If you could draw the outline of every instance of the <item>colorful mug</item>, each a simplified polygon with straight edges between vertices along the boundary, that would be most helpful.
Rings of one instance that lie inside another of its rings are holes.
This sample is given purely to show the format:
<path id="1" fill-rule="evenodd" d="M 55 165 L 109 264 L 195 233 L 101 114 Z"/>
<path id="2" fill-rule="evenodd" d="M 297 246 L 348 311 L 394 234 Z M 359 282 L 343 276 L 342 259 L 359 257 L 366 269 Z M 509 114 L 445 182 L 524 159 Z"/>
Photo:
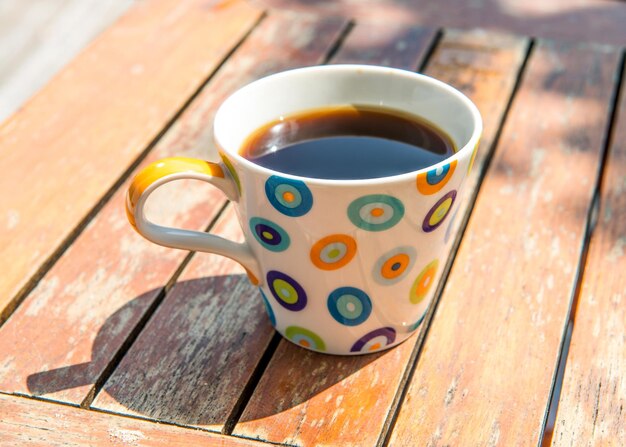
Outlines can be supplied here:
<path id="1" fill-rule="evenodd" d="M 214 134 L 222 163 L 182 158 L 163 159 L 145 168 L 134 180 L 128 192 L 127 208 L 129 219 L 139 233 L 155 243 L 170 247 L 216 253 L 232 258 L 244 266 L 252 283 L 258 286 L 272 324 L 286 339 L 311 350 L 333 354 L 361 354 L 389 348 L 407 339 L 418 327 L 425 313 L 442 269 L 455 209 L 458 204 L 463 182 L 471 167 L 482 128 L 479 112 L 469 99 L 453 88 L 432 78 L 406 71 L 374 66 L 332 65 L 296 69 L 257 80 L 236 92 L 221 105 L 215 117 Z M 238 152 L 244 140 L 255 130 L 278 117 L 309 109 L 342 104 L 376 105 L 399 110 L 423 117 L 443 130 L 452 138 L 458 151 L 448 159 L 422 170 L 383 178 L 352 180 L 327 180 L 299 177 L 270 170 L 240 156 Z M 158 226 L 145 218 L 144 205 L 150 193 L 164 183 L 183 178 L 201 179 L 221 189 L 234 204 L 247 242 L 238 243 L 201 232 Z"/>

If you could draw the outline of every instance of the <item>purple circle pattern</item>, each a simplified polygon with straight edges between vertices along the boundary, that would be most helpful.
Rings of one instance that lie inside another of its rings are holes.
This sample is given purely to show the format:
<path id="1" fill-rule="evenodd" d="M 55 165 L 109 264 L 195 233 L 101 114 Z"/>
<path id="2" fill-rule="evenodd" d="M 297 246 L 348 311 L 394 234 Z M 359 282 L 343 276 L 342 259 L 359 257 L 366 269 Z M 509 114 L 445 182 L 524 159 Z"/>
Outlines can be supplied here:
<path id="1" fill-rule="evenodd" d="M 427 214 L 423 221 L 422 228 L 424 232 L 431 232 L 438 228 L 444 221 L 449 214 L 455 200 L 457 192 L 456 190 L 452 190 L 439 199 Z M 436 217 L 436 222 L 431 224 L 431 219 L 435 213 L 439 212 L 442 205 L 450 198 L 451 202 L 447 209 L 445 210 L 445 214 Z"/>
<path id="2" fill-rule="evenodd" d="M 395 340 L 396 336 L 396 332 L 393 328 L 389 327 L 384 327 L 372 331 L 368 333 L 355 342 L 352 347 L 350 351 L 353 352 L 361 352 L 368 342 L 378 337 L 384 337 L 386 340 L 386 344 L 376 348 L 370 346 L 370 349 L 375 350 L 379 350 L 386 346 L 392 344 Z"/>
<path id="3" fill-rule="evenodd" d="M 277 271 L 269 271 L 266 276 L 268 288 L 278 303 L 285 308 L 291 311 L 299 311 L 305 308 L 307 303 L 307 296 L 301 285 L 287 274 Z M 274 282 L 278 280 L 283 281 L 291 288 L 289 296 L 293 299 L 288 300 L 283 296 L 281 296 L 281 291 L 276 289 Z"/>

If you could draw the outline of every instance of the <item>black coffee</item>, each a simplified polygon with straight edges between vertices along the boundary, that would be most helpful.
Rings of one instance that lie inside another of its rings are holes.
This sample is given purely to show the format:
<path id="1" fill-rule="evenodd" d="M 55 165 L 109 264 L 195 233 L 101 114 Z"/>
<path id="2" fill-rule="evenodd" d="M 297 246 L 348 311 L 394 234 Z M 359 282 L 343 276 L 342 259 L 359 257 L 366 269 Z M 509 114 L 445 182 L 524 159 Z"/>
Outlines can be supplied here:
<path id="1" fill-rule="evenodd" d="M 308 111 L 280 118 L 259 128 L 245 140 L 240 151 L 241 155 L 257 164 L 276 171 L 310 178 L 331 179 L 363 179 L 384 177 L 413 171 L 435 164 L 452 155 L 455 151 L 453 142 L 444 132 L 421 118 L 390 109 L 358 106 L 339 106 Z"/>

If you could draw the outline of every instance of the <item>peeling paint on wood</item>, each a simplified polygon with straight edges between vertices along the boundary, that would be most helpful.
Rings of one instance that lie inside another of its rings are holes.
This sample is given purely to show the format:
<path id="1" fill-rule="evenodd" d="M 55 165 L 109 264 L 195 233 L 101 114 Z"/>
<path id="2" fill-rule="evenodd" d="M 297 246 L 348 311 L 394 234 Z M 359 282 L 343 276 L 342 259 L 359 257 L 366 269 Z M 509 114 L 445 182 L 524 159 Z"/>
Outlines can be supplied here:
<path id="1" fill-rule="evenodd" d="M 0 126 L 0 151 L 4 170 L 0 178 L 0 222 L 9 222 L 0 234 L 0 319 L 7 317 L 15 303 L 14 298 L 89 212 L 163 128 L 173 115 L 206 79 L 233 47 L 257 21 L 262 12 L 245 1 L 236 1 L 219 10 L 207 8 L 205 0 L 195 0 L 181 3 L 173 0 L 157 0 L 153 2 L 140 2 L 101 35 L 26 105 Z M 139 63 L 144 71 L 129 77 L 129 71 Z"/>
<path id="2" fill-rule="evenodd" d="M 401 25 L 395 26 L 384 26 L 359 23 L 351 32 L 345 45 L 340 48 L 331 63 L 347 63 L 370 64 L 400 68 L 408 70 L 415 70 L 418 66 L 423 57 L 428 45 L 435 39 L 436 31 L 430 28 Z"/>
<path id="3" fill-rule="evenodd" d="M 109 415 L 97 412 L 12 396 L 0 395 L 0 439 L 3 446 L 10 447 L 26 446 L 31 447 L 82 447 L 86 446 L 97 447 L 188 447 L 201 446 L 224 447 L 258 447 L 260 443 L 194 430 Z"/>
<path id="4" fill-rule="evenodd" d="M 614 133 L 607 158 L 600 199 L 600 215 L 607 215 L 606 210 L 612 209 L 610 217 L 599 220 L 591 238 L 589 250 L 573 325 L 573 332 L 564 375 L 559 405 L 552 438 L 552 446 L 626 446 L 626 307 L 622 301 L 626 290 L 626 257 L 624 249 L 626 242 L 626 197 L 623 193 L 623 179 L 626 174 L 626 93 L 622 85 L 621 100 L 618 105 L 617 120 L 614 124 Z"/>
<path id="5" fill-rule="evenodd" d="M 155 314 L 98 395 L 92 407 L 114 412 L 180 424 L 198 426 L 217 431 L 221 430 L 273 335 L 274 331 L 265 315 L 259 292 L 249 282 L 242 267 L 230 259 L 216 255 L 196 254 Z M 215 226 L 214 233 L 231 240 L 242 241 L 242 236 L 234 211 L 231 205 Z"/>
<path id="6" fill-rule="evenodd" d="M 0 329 L 0 391 L 28 394 L 78 404 L 82 402 L 130 333 L 184 259 L 187 252 L 160 247 L 145 240 L 135 233 L 127 221 L 124 210 L 125 192 L 129 183 L 125 183 L 25 300 L 18 310 Z M 347 22 L 338 19 L 286 18 L 270 16 L 255 30 L 153 150 L 140 167 L 160 158 L 175 155 L 203 158 L 211 158 L 208 135 L 216 108 L 226 96 L 242 85 L 266 74 L 289 67 L 319 63 Z M 226 200 L 220 191 L 197 182 L 185 181 L 166 185 L 155 192 L 148 205 L 148 214 L 159 224 L 188 228 L 205 229 Z M 293 46 L 293 36 L 306 29 L 314 29 L 313 38 L 297 47 Z"/>
<path id="7" fill-rule="evenodd" d="M 537 445 L 540 439 L 567 314 L 593 191 L 614 83 L 613 78 L 619 59 L 619 51 L 539 42 L 532 53 L 472 214 L 392 434 L 389 445 Z M 445 405 L 452 379 L 458 381 L 457 388 L 467 390 L 465 397 Z M 571 128 L 578 128 L 586 138 L 569 139 Z M 546 193 L 551 195 L 551 201 L 542 200 Z M 590 81 L 589 71 L 596 73 Z M 580 178 L 589 178 L 586 185 Z"/>
<path id="8" fill-rule="evenodd" d="M 416 342 L 416 337 L 389 351 L 378 355 L 353 358 L 338 358 L 307 352 L 286 341 L 282 341 L 234 430 L 234 434 L 273 442 L 304 446 L 332 445 L 351 446 L 373 446 L 378 442 L 406 366 Z M 484 162 L 485 154 L 494 136 L 523 58 L 527 42 L 523 39 L 504 35 L 491 36 L 474 32 L 460 33 L 452 32 L 444 35 L 430 60 L 426 73 L 461 88 L 477 103 L 485 122 L 485 133 L 474 172 L 468 182 L 475 187 L 480 166 Z M 450 50 L 469 62 L 465 68 L 452 70 L 446 68 Z M 347 50 L 340 50 L 338 54 L 358 54 Z M 493 42 L 501 42 L 500 48 L 493 50 Z M 498 75 L 484 75 L 485 69 Z M 344 45 L 352 45 L 349 35 Z M 465 43 L 469 49 L 458 49 Z M 472 62 L 477 60 L 476 71 Z"/>

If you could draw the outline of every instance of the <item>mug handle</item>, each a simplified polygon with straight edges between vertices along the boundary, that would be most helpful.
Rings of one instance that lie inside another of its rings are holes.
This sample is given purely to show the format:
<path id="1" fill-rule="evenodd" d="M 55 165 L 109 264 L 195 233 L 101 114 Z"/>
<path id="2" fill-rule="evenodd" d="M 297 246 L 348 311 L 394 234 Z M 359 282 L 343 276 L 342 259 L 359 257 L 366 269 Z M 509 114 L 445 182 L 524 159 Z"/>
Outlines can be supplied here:
<path id="1" fill-rule="evenodd" d="M 234 242 L 221 237 L 198 231 L 161 226 L 153 223 L 146 218 L 144 211 L 144 206 L 150 194 L 160 186 L 173 181 L 183 179 L 195 179 L 204 181 L 216 187 L 225 193 L 229 200 L 237 202 L 239 198 L 238 190 L 232 177 L 225 175 L 224 170 L 220 164 L 192 158 L 180 157 L 172 157 L 159 160 L 147 166 L 135 176 L 128 190 L 126 200 L 126 209 L 128 220 L 138 233 L 147 239 L 157 244 L 172 248 L 213 253 L 228 257 L 240 263 L 247 271 L 250 281 L 254 284 L 259 286 L 260 271 L 258 263 L 249 246 L 246 242 L 240 243 Z"/>

